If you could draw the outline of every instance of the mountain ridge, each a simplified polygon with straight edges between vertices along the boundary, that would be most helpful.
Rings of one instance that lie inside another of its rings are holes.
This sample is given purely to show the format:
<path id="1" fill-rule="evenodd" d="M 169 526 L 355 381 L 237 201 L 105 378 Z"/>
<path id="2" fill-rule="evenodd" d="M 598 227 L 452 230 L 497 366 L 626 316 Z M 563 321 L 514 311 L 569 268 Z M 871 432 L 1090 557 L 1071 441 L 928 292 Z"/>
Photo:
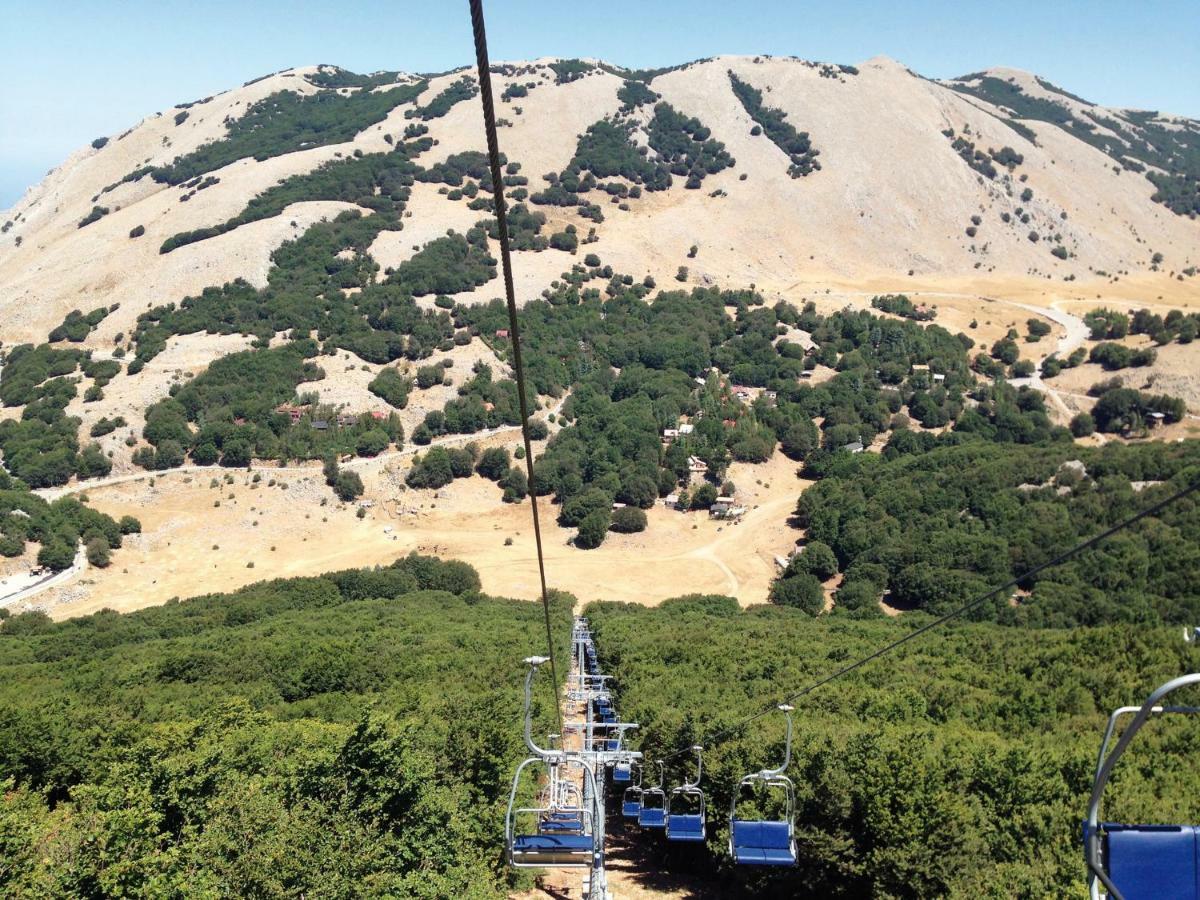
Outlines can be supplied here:
<path id="1" fill-rule="evenodd" d="M 599 119 L 618 117 L 633 123 L 633 142 L 643 144 L 651 103 L 622 114 L 618 93 L 626 82 L 642 83 L 685 116 L 695 117 L 738 163 L 704 181 L 708 190 L 647 192 L 639 199 L 600 196 L 618 206 L 597 229 L 601 247 L 622 271 L 670 277 L 682 263 L 703 283 L 788 285 L 926 279 L 927 287 L 983 283 L 982 294 L 1015 278 L 1027 285 L 1065 279 L 1111 284 L 1115 276 L 1155 285 L 1194 267 L 1200 254 L 1200 225 L 1153 200 L 1155 189 L 1130 157 L 1115 168 L 1105 123 L 1084 134 L 1028 118 L 985 98 L 978 77 L 1001 79 L 1032 104 L 1059 103 L 1074 123 L 1087 111 L 1132 137 L 1142 125 L 1174 123 L 1190 141 L 1200 124 L 1182 117 L 1119 119 L 1120 110 L 1086 104 L 1030 73 L 995 68 L 945 81 L 926 80 L 886 56 L 848 67 L 778 57 L 721 56 L 660 69 L 631 71 L 600 61 L 553 58 L 493 64 L 496 95 L 527 82 L 537 87 L 500 103 L 501 143 L 536 196 L 546 175 L 563 171 L 574 155 L 578 136 Z M 73 308 L 88 310 L 146 294 L 166 303 L 240 276 L 264 285 L 272 251 L 315 221 L 362 206 L 338 200 L 302 198 L 276 214 L 166 254 L 153 254 L 169 237 L 231 220 L 270 187 L 354 154 L 390 152 L 410 125 L 424 126 L 435 143 L 417 161 L 423 168 L 483 147 L 477 98 L 453 100 L 443 113 L 425 120 L 405 118 L 459 81 L 474 84 L 469 66 L 428 77 L 394 71 L 361 76 L 334 66 L 291 68 L 145 118 L 130 129 L 78 150 L 7 212 L 0 242 L 0 303 L 19 339 L 36 340 Z M 428 85 L 417 100 L 396 105 L 343 141 L 303 143 L 262 159 L 245 156 L 205 173 L 206 182 L 180 191 L 144 173 L 223 140 L 249 110 L 275 96 L 342 101 L 422 83 Z M 787 178 L 788 161 L 728 88 L 735 69 L 798 134 L 809 133 L 821 171 L 804 178 Z M 483 218 L 460 204 L 432 203 L 420 189 L 413 203 L 425 208 L 427 222 L 405 222 L 425 240 Z M 547 287 L 565 266 L 529 258 L 526 296 Z M 563 207 L 541 206 L 553 219 L 593 228 Z M 408 255 L 392 245 L 380 267 L 398 265 Z M 320 87 L 321 79 L 367 84 Z M 691 245 L 704 251 L 688 264 Z"/>

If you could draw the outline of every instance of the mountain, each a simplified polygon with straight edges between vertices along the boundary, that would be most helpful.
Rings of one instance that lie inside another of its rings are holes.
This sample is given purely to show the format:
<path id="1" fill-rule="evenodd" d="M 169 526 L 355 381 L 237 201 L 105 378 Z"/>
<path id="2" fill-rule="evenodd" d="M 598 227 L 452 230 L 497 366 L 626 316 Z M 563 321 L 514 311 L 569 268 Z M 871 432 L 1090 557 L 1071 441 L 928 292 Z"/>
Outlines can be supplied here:
<path id="1" fill-rule="evenodd" d="M 996 69 L 935 83 L 884 57 L 852 66 L 759 57 L 726 57 L 637 72 L 592 60 L 547 59 L 493 67 L 518 299 L 529 309 L 522 330 L 535 409 L 536 488 L 556 512 L 548 556 L 562 560 L 558 585 L 586 599 L 658 600 L 691 589 L 762 602 L 795 544 L 796 462 L 818 476 L 846 448 L 916 452 L 968 436 L 1003 443 L 1122 441 L 1151 433 L 1165 441 L 1194 436 L 1200 396 L 1197 366 L 1196 122 L 1153 113 L 1099 108 L 1027 74 Z M 470 558 L 493 593 L 530 596 L 529 555 L 510 548 L 528 531 L 509 322 L 501 303 L 494 209 L 474 73 L 369 73 L 319 66 L 280 72 L 151 117 L 76 153 L 0 220 L 0 472 L 52 502 L 81 492 L 114 523 L 133 516 L 145 528 L 124 541 L 124 563 L 80 581 L 71 551 L 81 514 L 69 503 L 50 511 L 21 500 L 60 535 L 42 563 L 74 572 L 38 596 L 59 614 L 139 606 L 257 579 L 388 561 L 404 549 Z M 0 517 L 0 574 L 36 582 L 31 526 Z M 724 530 L 720 516 L 694 524 L 725 490 L 751 527 Z M 791 578 L 799 601 L 820 605 L 816 581 Z M 278 465 L 246 476 L 240 500 L 233 471 Z"/>
<path id="2" fill-rule="evenodd" d="M 542 176 L 567 169 L 588 126 L 616 115 L 632 125 L 627 146 L 645 146 L 658 95 L 683 117 L 694 117 L 733 160 L 691 191 L 677 174 L 668 190 L 645 190 L 638 199 L 586 195 L 605 212 L 602 224 L 582 219 L 568 207 L 538 206 L 557 225 L 596 226 L 595 250 L 619 271 L 670 279 L 686 263 L 690 280 L 800 292 L 884 282 L 997 291 L 1074 279 L 1082 285 L 1118 276 L 1161 294 L 1168 275 L 1194 267 L 1200 257 L 1200 224 L 1195 219 L 1200 123 L 1178 117 L 1095 106 L 1026 73 L 997 68 L 943 83 L 923 78 L 886 57 L 851 66 L 830 66 L 791 58 L 721 57 L 657 71 L 629 72 L 601 62 L 546 59 L 494 67 L 503 149 L 535 194 L 547 186 Z M 473 72 L 464 70 L 426 77 L 393 73 L 365 76 L 321 66 L 287 70 L 154 116 L 76 152 L 5 215 L 0 247 L 0 308 L 7 342 L 41 339 L 71 311 L 121 304 L 94 336 L 102 341 L 132 330 L 137 313 L 239 277 L 263 287 L 274 249 L 323 217 L 362 207 L 359 197 L 328 199 L 316 186 L 294 192 L 290 202 L 228 232 L 161 254 L 162 243 L 183 232 L 214 228 L 244 212 L 248 201 L 279 183 L 341 158 L 391 151 L 414 123 L 427 129 L 434 146 L 413 156 L 422 168 L 484 146 Z M 447 201 L 433 182 L 414 187 L 400 231 L 385 229 L 369 248 L 380 267 L 394 267 L 450 227 L 463 232 L 481 217 L 467 198 Z M 521 296 L 536 296 L 565 268 L 557 254 L 522 254 L 515 267 Z M 474 292 L 484 299 L 498 294 L 498 281 Z M 622 98 L 638 85 L 633 107 Z"/>

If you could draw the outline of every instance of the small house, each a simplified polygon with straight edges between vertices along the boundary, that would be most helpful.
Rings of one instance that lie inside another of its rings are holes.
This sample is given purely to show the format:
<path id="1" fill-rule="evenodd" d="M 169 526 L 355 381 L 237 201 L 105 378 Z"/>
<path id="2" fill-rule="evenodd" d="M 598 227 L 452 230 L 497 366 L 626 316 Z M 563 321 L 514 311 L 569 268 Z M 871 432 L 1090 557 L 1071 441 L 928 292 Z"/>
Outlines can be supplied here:
<path id="1" fill-rule="evenodd" d="M 506 329 L 497 329 L 495 332 L 495 337 L 507 339 L 509 336 L 509 331 Z"/>
<path id="2" fill-rule="evenodd" d="M 946 378 L 945 373 L 933 373 L 933 379 L 934 383 L 944 383 Z"/>
<path id="3" fill-rule="evenodd" d="M 329 426 L 329 422 L 324 419 L 316 419 L 311 422 L 311 427 L 315 430 L 321 431 L 328 430 Z"/>
<path id="4" fill-rule="evenodd" d="M 283 403 L 275 408 L 275 411 L 288 416 L 291 424 L 298 424 L 303 415 L 307 411 L 307 407 L 295 405 L 288 403 Z"/>
<path id="5" fill-rule="evenodd" d="M 683 423 L 678 426 L 677 432 L 679 436 L 685 436 L 693 433 L 694 429 L 694 425 L 690 423 Z"/>
<path id="6" fill-rule="evenodd" d="M 861 439 L 844 445 L 839 449 L 853 453 L 861 453 L 865 449 Z"/>
<path id="7" fill-rule="evenodd" d="M 1156 411 L 1148 414 L 1147 424 L 1151 428 L 1155 428 L 1161 426 L 1165 423 L 1165 414 L 1161 412 Z"/>
<path id="8" fill-rule="evenodd" d="M 670 493 L 663 500 L 664 505 L 669 509 L 673 509 L 677 508 L 679 501 L 679 497 L 678 493 Z"/>

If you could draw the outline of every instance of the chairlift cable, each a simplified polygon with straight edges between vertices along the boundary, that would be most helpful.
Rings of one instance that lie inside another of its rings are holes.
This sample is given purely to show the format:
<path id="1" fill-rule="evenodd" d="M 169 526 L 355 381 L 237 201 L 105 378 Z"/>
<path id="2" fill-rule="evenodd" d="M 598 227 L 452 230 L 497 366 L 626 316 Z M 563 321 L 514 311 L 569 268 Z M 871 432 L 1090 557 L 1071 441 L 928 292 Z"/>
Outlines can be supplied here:
<path id="1" fill-rule="evenodd" d="M 979 607 L 995 597 L 1046 570 L 1057 566 L 1124 530 L 1144 518 L 1149 517 L 1200 489 L 1200 479 L 1098 534 L 1079 543 L 1056 557 L 1039 565 L 922 626 L 789 695 L 779 702 L 792 704 L 799 699 L 887 654 L 941 626 Z M 692 743 L 701 743 L 705 748 L 778 709 L 778 703 L 773 701 L 769 705 L 739 722 Z M 692 744 L 661 757 L 664 762 L 692 751 Z"/>
<path id="2" fill-rule="evenodd" d="M 542 542 L 534 477 L 534 461 L 529 430 L 529 418 L 520 335 L 511 262 L 509 234 L 490 73 L 482 0 L 469 0 L 493 192 L 493 199 L 497 221 L 515 375 L 516 379 L 528 484 L 528 493 L 531 505 L 551 678 L 555 693 L 555 710 L 559 734 L 563 733 L 562 713 L 557 698 L 558 685 Z"/>

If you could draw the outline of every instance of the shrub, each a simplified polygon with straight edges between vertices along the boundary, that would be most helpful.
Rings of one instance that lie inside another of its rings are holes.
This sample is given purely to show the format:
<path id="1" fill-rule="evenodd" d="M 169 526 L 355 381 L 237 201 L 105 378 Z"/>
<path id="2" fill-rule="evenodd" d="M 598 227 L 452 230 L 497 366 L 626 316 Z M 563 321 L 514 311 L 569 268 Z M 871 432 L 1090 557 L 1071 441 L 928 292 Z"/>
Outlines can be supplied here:
<path id="1" fill-rule="evenodd" d="M 809 574 L 798 574 L 776 580 L 772 585 L 770 598 L 773 603 L 800 609 L 814 616 L 819 614 L 824 609 L 824 591 L 821 582 L 815 577 Z"/>
<path id="2" fill-rule="evenodd" d="M 510 467 L 504 475 L 499 479 L 498 484 L 503 490 L 503 501 L 511 503 L 524 499 L 528 493 L 528 479 L 525 471 L 520 467 L 515 465 Z M 519 448 L 517 453 L 523 452 Z"/>
<path id="3" fill-rule="evenodd" d="M 1095 432 L 1095 422 L 1092 416 L 1086 412 L 1081 412 L 1073 417 L 1070 422 L 1070 430 L 1073 436 L 1077 438 L 1087 437 Z"/>
<path id="4" fill-rule="evenodd" d="M 496 482 L 506 474 L 510 466 L 510 459 L 508 451 L 501 447 L 492 447 L 484 451 L 475 467 L 475 471 L 483 477 Z"/>
<path id="5" fill-rule="evenodd" d="M 111 563 L 110 548 L 108 542 L 102 537 L 95 537 L 88 541 L 86 545 L 86 557 L 90 565 L 100 568 L 105 568 Z"/>
<path id="6" fill-rule="evenodd" d="M 355 446 L 358 456 L 371 457 L 376 456 L 388 448 L 391 442 L 389 435 L 383 430 L 379 428 L 373 428 L 361 433 L 358 437 Z"/>
<path id="7" fill-rule="evenodd" d="M 129 238 L 134 239 L 143 236 L 145 232 L 145 228 L 144 225 L 136 225 L 129 233 Z"/>
<path id="8" fill-rule="evenodd" d="M 578 238 L 576 234 L 569 232 L 563 231 L 552 234 L 550 238 L 550 247 L 553 249 L 574 253 L 578 246 Z"/>
<path id="9" fill-rule="evenodd" d="M 594 549 L 603 543 L 611 522 L 611 513 L 609 509 L 598 509 L 589 513 L 579 522 L 577 534 L 575 538 L 575 547 L 582 549 Z"/>
<path id="10" fill-rule="evenodd" d="M 77 225 L 78 228 L 82 228 L 97 221 L 104 216 L 109 214 L 110 210 L 108 208 L 94 205 L 90 213 L 81 220 Z"/>
<path id="11" fill-rule="evenodd" d="M 643 531 L 647 525 L 647 518 L 645 513 L 642 509 L 632 506 L 626 506 L 616 510 L 612 513 L 611 530 L 621 533 L 634 533 Z"/>
<path id="12" fill-rule="evenodd" d="M 364 485 L 358 474 L 352 471 L 340 471 L 333 486 L 334 492 L 338 499 L 343 502 L 349 502 L 364 494 Z"/>
<path id="13" fill-rule="evenodd" d="M 792 558 L 785 573 L 785 577 L 802 574 L 812 575 L 818 580 L 823 582 L 831 578 L 838 573 L 839 568 L 837 558 L 830 546 L 822 541 L 815 540 L 808 543 L 801 552 Z"/>
<path id="14" fill-rule="evenodd" d="M 413 384 L 412 379 L 401 376 L 396 368 L 388 367 L 381 370 L 377 376 L 368 384 L 368 390 L 392 406 L 398 409 L 404 409 L 408 402 L 410 392 Z"/>

